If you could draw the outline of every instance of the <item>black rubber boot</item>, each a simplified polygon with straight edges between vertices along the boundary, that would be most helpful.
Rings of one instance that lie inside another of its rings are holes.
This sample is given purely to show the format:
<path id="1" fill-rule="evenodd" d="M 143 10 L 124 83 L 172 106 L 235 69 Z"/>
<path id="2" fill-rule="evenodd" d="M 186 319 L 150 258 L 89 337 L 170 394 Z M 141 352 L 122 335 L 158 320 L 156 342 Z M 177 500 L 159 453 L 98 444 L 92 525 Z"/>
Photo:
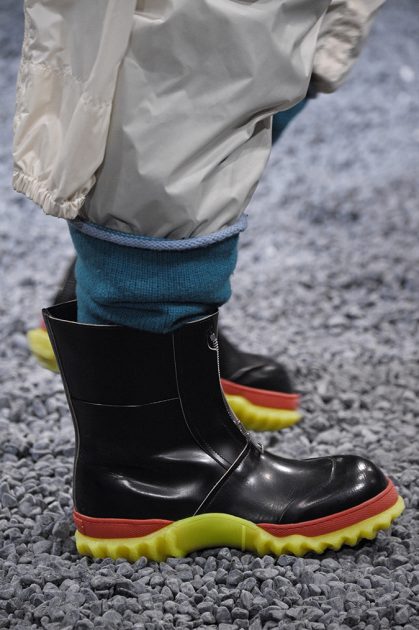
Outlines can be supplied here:
<path id="1" fill-rule="evenodd" d="M 78 551 L 97 557 L 125 557 L 133 561 L 143 555 L 159 561 L 169 555 L 179 556 L 201 548 L 228 545 L 265 554 L 320 552 L 329 547 L 337 549 L 344 543 L 354 544 L 361 538 L 373 538 L 378 530 L 386 528 L 403 509 L 403 503 L 392 483 L 369 461 L 353 456 L 326 457 L 302 461 L 287 460 L 265 451 L 251 440 L 226 403 L 219 380 L 216 314 L 190 323 L 171 334 L 154 334 L 117 326 L 88 325 L 76 322 L 76 302 L 45 309 L 44 316 L 61 371 L 76 430 L 76 451 L 74 481 L 76 538 Z"/>
<path id="2" fill-rule="evenodd" d="M 244 352 L 229 341 L 220 330 L 219 336 L 220 370 L 222 387 L 229 403 L 236 415 L 247 428 L 255 431 L 278 430 L 293 425 L 301 419 L 301 414 L 299 410 L 299 396 L 294 391 L 290 377 L 285 367 L 270 357 Z"/>
<path id="3" fill-rule="evenodd" d="M 256 431 L 277 430 L 293 425 L 301 419 L 299 408 L 299 396 L 295 393 L 289 376 L 285 367 L 270 357 L 243 352 L 229 341 L 221 332 L 219 338 L 220 360 L 220 370 L 223 388 L 229 403 L 236 415 L 246 428 Z M 28 332 L 28 342 L 31 350 L 41 364 L 51 370 L 59 371 L 45 328 L 41 327 Z M 59 289 L 54 298 L 53 304 L 59 304 L 76 299 L 75 257 L 64 275 Z"/>

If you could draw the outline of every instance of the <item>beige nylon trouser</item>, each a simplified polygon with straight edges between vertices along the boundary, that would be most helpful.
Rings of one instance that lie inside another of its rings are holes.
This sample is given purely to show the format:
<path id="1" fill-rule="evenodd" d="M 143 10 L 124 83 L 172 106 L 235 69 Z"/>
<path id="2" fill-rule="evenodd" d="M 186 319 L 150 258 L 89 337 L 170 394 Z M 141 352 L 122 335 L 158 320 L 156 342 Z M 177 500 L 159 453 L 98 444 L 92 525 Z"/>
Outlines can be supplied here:
<path id="1" fill-rule="evenodd" d="M 129 46 L 119 71 L 105 157 L 95 188 L 83 210 L 83 215 L 92 222 L 122 231 L 176 239 L 215 232 L 236 221 L 248 202 L 266 164 L 271 146 L 271 113 L 287 108 L 305 96 L 310 77 L 320 18 L 328 3 L 322 0 L 267 0 L 263 1 L 201 0 L 160 0 L 160 2 L 138 2 Z"/>
<path id="2" fill-rule="evenodd" d="M 330 0 L 136 0 L 26 0 L 26 32 L 18 90 L 18 105 L 15 123 L 15 187 L 39 203 L 48 213 L 67 218 L 82 217 L 98 225 L 133 234 L 175 239 L 207 235 L 234 224 L 243 212 L 266 164 L 271 144 L 271 114 L 288 108 L 306 95 L 319 29 Z"/>

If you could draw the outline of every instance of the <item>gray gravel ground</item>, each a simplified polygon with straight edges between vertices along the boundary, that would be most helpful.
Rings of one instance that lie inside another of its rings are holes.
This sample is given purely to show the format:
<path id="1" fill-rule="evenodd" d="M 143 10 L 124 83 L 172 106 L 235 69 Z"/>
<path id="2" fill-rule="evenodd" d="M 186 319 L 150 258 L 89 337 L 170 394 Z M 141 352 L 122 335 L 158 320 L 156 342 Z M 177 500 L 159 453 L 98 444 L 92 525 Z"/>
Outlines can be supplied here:
<path id="1" fill-rule="evenodd" d="M 408 507 L 390 533 L 381 533 L 375 542 L 318 557 L 258 557 L 232 550 L 212 550 L 159 564 L 141 559 L 132 566 L 124 561 L 94 561 L 77 556 L 72 538 L 70 489 L 73 446 L 72 427 L 59 378 L 41 369 L 27 351 L 24 331 L 37 322 L 40 306 L 47 304 L 72 251 L 65 224 L 42 213 L 10 190 L 10 149 L 14 86 L 21 36 L 20 0 L 2 0 L 0 7 L 0 185 L 0 240 L 2 257 L 0 351 L 0 455 L 1 459 L 0 512 L 0 628 L 87 629 L 91 628 L 146 629 L 188 628 L 322 630 L 419 628 L 419 454 L 417 433 L 419 410 L 419 246 L 418 179 L 419 155 L 419 8 L 416 0 L 390 0 L 377 22 L 364 55 L 346 86 L 335 96 L 317 98 L 296 121 L 273 152 L 270 166 L 250 207 L 251 226 L 242 239 L 241 261 L 234 278 L 235 296 L 223 313 L 223 322 L 235 339 L 253 350 L 265 350 L 286 358 L 302 391 L 306 417 L 299 427 L 262 437 L 266 445 L 290 457 L 354 451 L 376 460 L 396 480 Z"/>

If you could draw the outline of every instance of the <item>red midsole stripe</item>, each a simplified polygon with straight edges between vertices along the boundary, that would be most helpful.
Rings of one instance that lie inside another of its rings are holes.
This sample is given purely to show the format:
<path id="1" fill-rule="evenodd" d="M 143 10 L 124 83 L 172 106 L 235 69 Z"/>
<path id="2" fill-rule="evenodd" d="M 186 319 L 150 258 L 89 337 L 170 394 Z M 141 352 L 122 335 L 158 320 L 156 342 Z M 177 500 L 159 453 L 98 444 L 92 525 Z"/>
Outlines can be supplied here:
<path id="1" fill-rule="evenodd" d="M 385 490 L 375 497 L 359 505 L 329 516 L 301 523 L 280 525 L 262 523 L 257 525 L 276 537 L 283 537 L 298 534 L 311 537 L 317 536 L 339 530 L 372 517 L 383 512 L 394 505 L 398 498 L 398 493 L 390 479 Z M 98 518 L 86 516 L 74 511 L 74 521 L 78 531 L 85 535 L 96 538 L 126 538 L 146 536 L 159 530 L 173 523 L 173 521 L 161 519 L 152 519 L 142 520 L 130 519 Z"/>
<path id="2" fill-rule="evenodd" d="M 387 487 L 378 495 L 359 505 L 329 516 L 296 524 L 269 524 L 263 523 L 257 525 L 276 537 L 283 537 L 298 534 L 313 537 L 325 534 L 345 528 L 377 515 L 392 507 L 398 501 L 398 493 L 393 483 L 389 480 Z"/>
<path id="3" fill-rule="evenodd" d="M 221 379 L 221 383 L 225 394 L 230 395 L 240 396 L 246 399 L 255 405 L 264 407 L 288 410 L 297 410 L 299 403 L 299 394 L 288 394 L 280 392 L 276 392 L 244 386 L 225 379 Z"/>
<path id="4" fill-rule="evenodd" d="M 98 538 L 126 538 L 146 536 L 159 530 L 173 523 L 173 521 L 161 519 L 149 519 L 145 520 L 129 519 L 97 518 L 86 516 L 74 511 L 73 516 L 74 522 L 78 531 L 88 536 Z"/>

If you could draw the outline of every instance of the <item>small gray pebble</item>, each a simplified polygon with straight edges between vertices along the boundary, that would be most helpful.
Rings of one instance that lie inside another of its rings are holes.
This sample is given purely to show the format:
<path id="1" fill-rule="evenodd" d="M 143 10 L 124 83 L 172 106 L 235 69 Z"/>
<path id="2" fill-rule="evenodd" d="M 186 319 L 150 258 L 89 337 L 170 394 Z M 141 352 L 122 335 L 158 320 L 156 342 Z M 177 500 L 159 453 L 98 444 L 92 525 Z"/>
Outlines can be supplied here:
<path id="1" fill-rule="evenodd" d="M 8 492 L 4 492 L 1 496 L 1 501 L 4 507 L 11 508 L 16 507 L 17 503 L 16 498 L 9 493 Z"/>

